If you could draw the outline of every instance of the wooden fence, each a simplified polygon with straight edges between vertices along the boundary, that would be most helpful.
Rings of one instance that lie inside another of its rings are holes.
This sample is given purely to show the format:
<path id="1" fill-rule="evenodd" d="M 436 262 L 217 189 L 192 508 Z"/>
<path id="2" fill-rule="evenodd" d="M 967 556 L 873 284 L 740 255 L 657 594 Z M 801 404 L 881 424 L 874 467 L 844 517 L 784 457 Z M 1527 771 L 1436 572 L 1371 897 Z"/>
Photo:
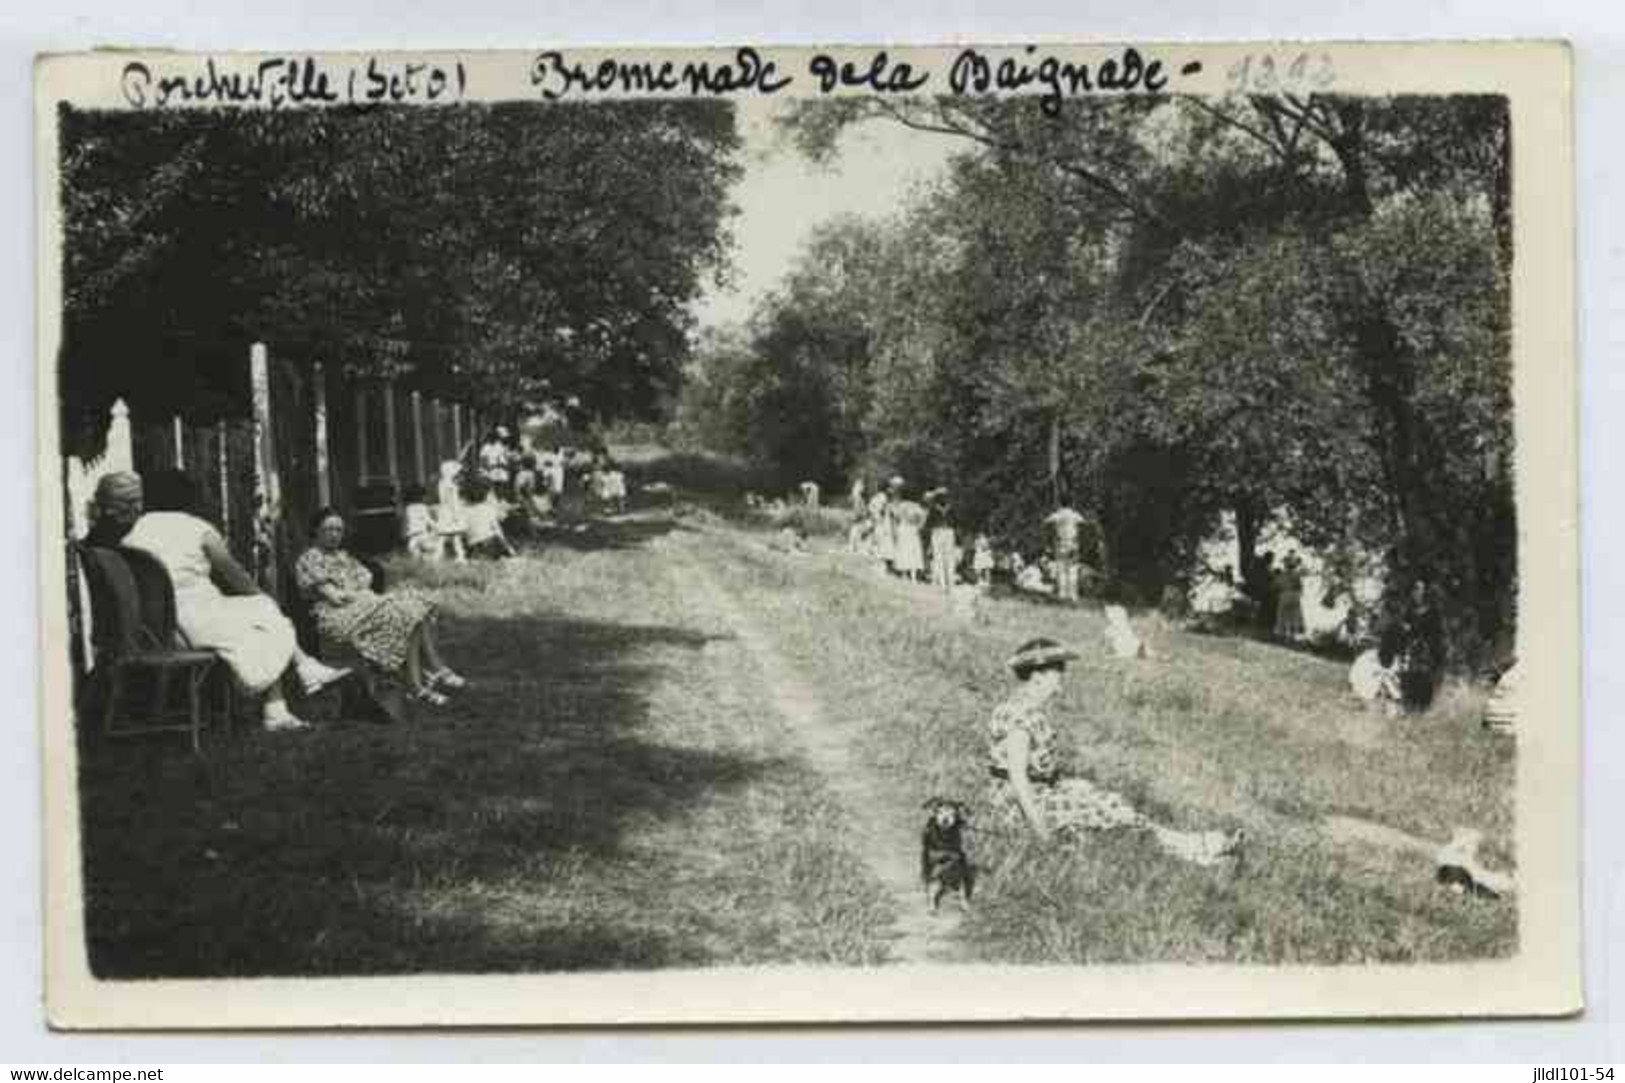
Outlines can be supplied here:
<path id="1" fill-rule="evenodd" d="M 111 405 L 103 450 L 94 458 L 67 457 L 64 476 L 69 541 L 82 539 L 90 527 L 93 490 L 104 475 L 120 471 L 185 470 L 198 482 L 202 516 L 217 524 L 233 552 L 273 596 L 282 597 L 291 585 L 291 566 L 308 541 L 308 520 L 318 508 L 329 505 L 391 518 L 412 483 L 430 486 L 442 460 L 458 457 L 487 421 L 470 407 L 388 381 L 353 381 L 317 362 L 305 364 L 273 356 L 264 344 L 255 344 L 248 355 L 250 399 L 246 413 L 199 422 L 181 415 L 133 418 L 122 398 Z M 70 619 L 78 642 L 84 644 L 83 592 L 69 560 Z"/>

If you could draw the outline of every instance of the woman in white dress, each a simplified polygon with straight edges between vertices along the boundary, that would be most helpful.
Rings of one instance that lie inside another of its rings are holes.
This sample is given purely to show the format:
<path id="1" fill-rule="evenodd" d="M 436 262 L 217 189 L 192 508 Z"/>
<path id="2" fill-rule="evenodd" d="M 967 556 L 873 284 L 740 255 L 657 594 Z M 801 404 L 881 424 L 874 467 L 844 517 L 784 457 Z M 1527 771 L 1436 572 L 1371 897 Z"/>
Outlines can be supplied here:
<path id="1" fill-rule="evenodd" d="M 259 591 L 252 576 L 233 559 L 222 537 L 211 524 L 192 513 L 196 505 L 196 489 L 189 476 L 177 471 L 161 471 L 145 479 L 145 509 L 122 544 L 148 552 L 163 564 L 173 583 L 177 606 L 177 623 L 193 647 L 218 651 L 246 694 L 263 697 L 263 717 L 267 730 L 299 730 L 309 725 L 291 712 L 280 688 L 280 678 L 292 665 L 306 692 L 311 694 L 349 674 L 349 670 L 329 667 L 303 653 L 297 646 L 294 628 L 273 599 Z M 215 584 L 217 577 L 234 593 L 226 594 Z"/>
<path id="2" fill-rule="evenodd" d="M 923 506 L 911 500 L 897 500 L 891 506 L 894 534 L 893 567 L 896 572 L 911 581 L 919 581 L 925 570 L 924 550 L 921 532 L 928 516 Z"/>
<path id="3" fill-rule="evenodd" d="M 870 498 L 868 507 L 870 526 L 870 553 L 884 569 L 892 563 L 895 551 L 893 530 L 887 493 L 878 489 Z"/>

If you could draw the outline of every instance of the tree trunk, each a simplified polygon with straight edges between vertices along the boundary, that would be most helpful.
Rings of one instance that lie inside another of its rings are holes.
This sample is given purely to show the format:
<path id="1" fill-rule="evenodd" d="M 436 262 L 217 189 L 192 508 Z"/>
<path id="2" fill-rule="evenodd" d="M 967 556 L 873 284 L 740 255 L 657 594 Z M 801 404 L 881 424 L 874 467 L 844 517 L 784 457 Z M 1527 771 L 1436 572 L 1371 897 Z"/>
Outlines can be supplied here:
<path id="1" fill-rule="evenodd" d="M 1262 571 L 1257 554 L 1257 545 L 1263 524 L 1261 516 L 1252 505 L 1238 504 L 1234 511 L 1237 541 L 1239 584 L 1253 597 L 1261 596 L 1258 587 Z"/>

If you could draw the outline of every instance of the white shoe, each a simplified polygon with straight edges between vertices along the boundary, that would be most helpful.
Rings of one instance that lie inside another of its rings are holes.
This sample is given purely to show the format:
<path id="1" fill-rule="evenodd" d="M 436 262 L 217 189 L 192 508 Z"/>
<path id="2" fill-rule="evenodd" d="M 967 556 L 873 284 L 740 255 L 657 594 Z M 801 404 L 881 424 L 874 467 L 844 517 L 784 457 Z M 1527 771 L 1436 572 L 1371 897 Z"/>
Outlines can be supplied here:
<path id="1" fill-rule="evenodd" d="M 314 695 L 330 685 L 349 676 L 352 671 L 348 668 L 337 668 L 329 666 L 314 660 L 299 668 L 299 677 L 306 695 Z"/>
<path id="2" fill-rule="evenodd" d="M 309 723 L 295 716 L 284 702 L 265 707 L 263 720 L 266 731 L 281 732 L 302 730 L 311 728 Z"/>
<path id="3" fill-rule="evenodd" d="M 460 690 L 466 688 L 468 683 L 465 678 L 448 668 L 442 668 L 428 675 L 428 680 L 430 687 L 441 689 Z"/>

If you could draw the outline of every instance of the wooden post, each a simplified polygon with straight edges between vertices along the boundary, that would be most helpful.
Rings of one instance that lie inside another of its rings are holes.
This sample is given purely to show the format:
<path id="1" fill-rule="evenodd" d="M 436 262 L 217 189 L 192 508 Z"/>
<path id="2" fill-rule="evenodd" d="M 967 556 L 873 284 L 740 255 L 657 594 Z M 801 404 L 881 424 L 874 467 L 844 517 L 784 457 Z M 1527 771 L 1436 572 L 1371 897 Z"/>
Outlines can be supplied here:
<path id="1" fill-rule="evenodd" d="M 111 420 L 107 434 L 107 445 L 103 459 L 109 472 L 134 471 L 133 439 L 127 403 L 121 398 L 115 401 L 111 409 Z"/>
<path id="2" fill-rule="evenodd" d="M 185 471 L 186 467 L 184 440 L 184 425 L 182 417 L 178 415 L 173 419 L 172 429 L 173 435 L 174 465 L 176 470 Z"/>
<path id="3" fill-rule="evenodd" d="M 364 384 L 357 383 L 355 388 L 356 408 L 357 470 L 357 485 L 365 485 L 368 481 L 366 388 Z"/>
<path id="4" fill-rule="evenodd" d="M 385 381 L 383 388 L 386 446 L 386 461 L 390 482 L 398 498 L 400 490 L 400 482 L 395 408 L 394 381 Z"/>
<path id="5" fill-rule="evenodd" d="M 440 462 L 446 457 L 443 452 L 440 419 L 440 410 L 438 400 L 430 397 L 428 404 L 429 410 L 429 420 L 428 429 L 431 451 L 429 459 L 431 476 L 437 476 Z"/>
<path id="6" fill-rule="evenodd" d="M 316 477 L 319 506 L 325 507 L 331 504 L 331 484 L 329 460 L 326 385 L 323 365 L 318 362 L 313 365 L 314 391 L 314 426 L 316 465 Z"/>
<path id="7" fill-rule="evenodd" d="M 221 420 L 216 424 L 217 448 L 217 471 L 220 499 L 221 528 L 227 538 L 231 536 L 231 519 L 229 473 L 228 429 L 226 420 Z"/>
<path id="8" fill-rule="evenodd" d="M 274 598 L 279 596 L 277 577 L 277 536 L 280 525 L 281 499 L 272 421 L 267 348 L 262 342 L 251 345 L 251 380 L 254 426 L 256 507 L 255 524 L 255 557 L 256 571 L 263 587 Z"/>
<path id="9" fill-rule="evenodd" d="M 421 393 L 414 389 L 410 395 L 412 421 L 413 445 L 416 469 L 414 483 L 421 484 L 427 478 L 423 427 Z"/>
<path id="10" fill-rule="evenodd" d="M 454 455 L 460 455 L 463 444 L 462 427 L 462 408 L 460 404 L 454 403 L 452 407 L 452 420 Z"/>
<path id="11" fill-rule="evenodd" d="M 84 538 L 90 527 L 90 506 L 96 486 L 101 478 L 111 473 L 133 470 L 133 445 L 128 406 L 119 398 L 112 406 L 102 454 L 88 463 L 75 456 L 70 456 L 67 463 L 68 525 L 73 538 Z"/>

